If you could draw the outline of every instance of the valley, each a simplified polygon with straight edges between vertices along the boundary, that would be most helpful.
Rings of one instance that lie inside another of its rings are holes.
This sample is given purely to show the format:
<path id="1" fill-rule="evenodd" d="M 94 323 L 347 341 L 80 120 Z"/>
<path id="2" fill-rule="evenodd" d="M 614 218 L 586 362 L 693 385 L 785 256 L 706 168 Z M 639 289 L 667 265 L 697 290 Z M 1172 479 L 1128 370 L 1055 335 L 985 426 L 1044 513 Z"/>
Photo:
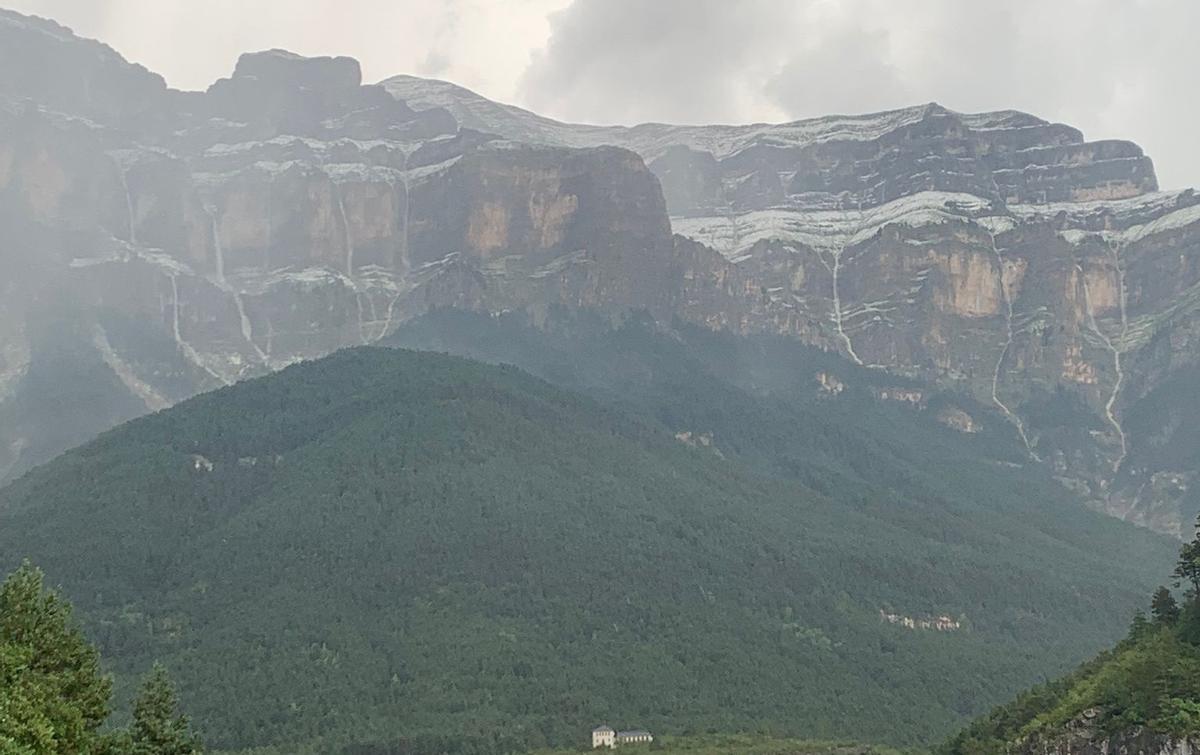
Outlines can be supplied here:
<path id="1" fill-rule="evenodd" d="M 604 749 L 706 755 L 1189 755 L 1200 742 L 1200 493 L 1200 194 L 1163 186 L 1142 146 L 1013 109 L 964 112 L 934 102 L 772 123 L 595 125 L 556 120 L 430 76 L 450 75 L 432 50 L 465 19 L 448 5 L 420 75 L 378 75 L 378 59 L 299 54 L 277 47 L 237 53 L 202 90 L 175 89 L 157 72 L 55 21 L 0 8 L 0 578 L 0 754 L 15 755 L 548 755 Z M 578 0 L 542 19 L 560 34 Z"/>
<path id="2" fill-rule="evenodd" d="M 293 753 L 407 737 L 504 749 L 571 744 L 598 719 L 633 720 L 664 734 L 754 730 L 807 738 L 847 738 L 897 745 L 927 744 L 1049 672 L 1064 671 L 1120 634 L 1128 611 L 1170 565 L 1172 541 L 1087 510 L 1050 479 L 988 461 L 986 434 L 976 446 L 906 402 L 877 402 L 860 386 L 825 400 L 811 376 L 825 360 L 878 380 L 878 373 L 787 340 L 754 344 L 696 329 L 663 335 L 648 321 L 613 330 L 599 319 L 564 320 L 553 337 L 519 322 L 450 313 L 414 322 L 410 340 L 471 343 L 538 357 L 529 366 L 588 393 L 568 393 L 517 369 L 405 349 L 356 348 L 210 393 L 122 426 L 0 490 L 0 549 L 6 569 L 29 557 L 65 590 L 118 676 L 117 700 L 129 692 L 123 681 L 156 658 L 173 669 L 183 703 L 217 750 L 274 746 Z M 754 393 L 717 368 L 751 360 L 729 360 L 730 348 L 764 356 Z M 915 630 L 882 614 L 951 616 L 954 632 Z M 709 447 L 676 439 L 682 427 L 713 437 Z"/>

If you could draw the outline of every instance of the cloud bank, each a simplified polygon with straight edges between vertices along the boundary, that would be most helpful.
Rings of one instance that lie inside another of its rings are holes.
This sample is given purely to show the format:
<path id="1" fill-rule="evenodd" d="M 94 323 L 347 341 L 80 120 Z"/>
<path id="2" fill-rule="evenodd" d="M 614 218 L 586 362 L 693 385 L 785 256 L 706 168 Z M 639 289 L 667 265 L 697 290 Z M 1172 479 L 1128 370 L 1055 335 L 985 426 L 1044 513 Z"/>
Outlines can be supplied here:
<path id="1" fill-rule="evenodd" d="M 1200 53 L 1194 40 L 1200 25 L 1200 3 L 1190 0 L 1009 0 L 1000 4 L 954 0 L 752 0 L 734 3 L 715 0 L 577 0 L 550 18 L 550 35 L 520 79 L 518 95 L 525 104 L 557 117 L 605 122 L 674 121 L 694 123 L 792 119 L 835 113 L 867 112 L 933 100 L 957 110 L 1019 109 L 1081 127 L 1089 138 L 1128 138 L 1139 142 L 1155 159 L 1163 186 L 1200 185 L 1200 151 L 1195 124 L 1200 122 L 1200 99 L 1194 95 Z"/>
<path id="2" fill-rule="evenodd" d="M 237 53 L 279 46 L 304 54 L 344 54 L 359 58 L 369 81 L 404 72 L 449 79 L 487 95 L 566 120 L 605 123 L 660 121 L 696 123 L 784 120 L 834 113 L 867 112 L 933 100 L 957 110 L 1019 109 L 1080 127 L 1089 138 L 1127 138 L 1138 142 L 1154 157 L 1163 187 L 1200 186 L 1200 99 L 1194 95 L 1200 52 L 1194 40 L 1200 25 L 1200 3 L 1195 0 L 1008 0 L 988 3 L 963 0 L 304 0 L 155 0 L 0 0 L 17 10 L 48 16 L 104 41 L 183 88 L 200 88 L 232 70 Z"/>

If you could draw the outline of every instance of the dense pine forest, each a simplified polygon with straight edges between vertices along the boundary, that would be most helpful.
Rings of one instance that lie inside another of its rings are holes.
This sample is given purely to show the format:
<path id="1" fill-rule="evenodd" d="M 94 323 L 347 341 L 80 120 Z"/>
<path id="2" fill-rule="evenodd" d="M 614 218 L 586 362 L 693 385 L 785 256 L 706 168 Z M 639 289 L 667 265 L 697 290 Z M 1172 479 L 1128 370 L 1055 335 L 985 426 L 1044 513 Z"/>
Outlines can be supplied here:
<path id="1" fill-rule="evenodd" d="M 716 340 L 700 343 L 630 322 L 578 342 L 604 370 L 580 361 L 578 392 L 567 392 L 515 368 L 405 350 L 357 349 L 206 395 L 117 429 L 29 474 L 0 493 L 0 551 L 8 569 L 31 557 L 76 604 L 84 627 L 115 671 L 115 701 L 124 710 L 147 668 L 160 659 L 179 683 L 181 701 L 214 749 L 278 748 L 277 752 L 496 752 L 576 745 L 599 720 L 625 721 L 670 736 L 724 732 L 906 744 L 931 743 L 1018 690 L 1063 670 L 1112 641 L 1172 556 L 1169 542 L 1087 511 L 1044 479 L 985 461 L 960 435 L 907 408 L 878 403 L 865 388 L 850 388 L 836 400 L 812 399 L 813 368 L 835 366 L 855 385 L 845 363 L 796 351 L 792 365 L 743 383 L 744 357 L 770 345 Z M 885 620 L 884 613 L 921 622 L 943 614 L 959 625 L 953 632 L 915 629 Z M 708 445 L 675 436 L 684 430 L 713 438 Z M 553 359 L 554 345 L 543 341 L 536 351 Z"/>
<path id="2" fill-rule="evenodd" d="M 1166 741 L 1179 741 L 1200 735 L 1200 520 L 1194 538 L 1182 547 L 1173 575 L 1184 596 L 1182 606 L 1168 586 L 1159 587 L 1148 602 L 1149 615 L 1141 610 L 1135 614 L 1127 636 L 1111 650 L 1105 651 L 1062 678 L 1031 689 L 972 724 L 939 749 L 939 755 L 970 755 L 1019 751 L 1041 751 L 1076 738 L 1103 742 L 1110 738 L 1136 742 L 1144 749 L 1156 749 Z"/>

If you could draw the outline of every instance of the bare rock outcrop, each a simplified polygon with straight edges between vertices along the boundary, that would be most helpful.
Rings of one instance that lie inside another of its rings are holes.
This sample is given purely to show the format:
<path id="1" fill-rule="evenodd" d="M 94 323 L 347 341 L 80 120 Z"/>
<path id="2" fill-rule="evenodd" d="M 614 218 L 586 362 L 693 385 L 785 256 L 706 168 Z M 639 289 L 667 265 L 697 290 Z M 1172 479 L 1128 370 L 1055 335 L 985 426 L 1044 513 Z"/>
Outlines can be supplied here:
<path id="1" fill-rule="evenodd" d="M 733 331 L 783 333 L 934 390 L 951 390 L 991 406 L 995 415 L 952 420 L 956 429 L 1009 427 L 1014 445 L 1107 512 L 1178 535 L 1200 507 L 1189 484 L 1200 468 L 1200 442 L 1177 409 L 1199 402 L 1194 377 L 1200 369 L 1200 197 L 1191 191 L 1159 192 L 1151 160 L 1129 141 L 1087 141 L 1077 129 L 1013 111 L 967 114 L 930 104 L 870 115 L 829 117 L 783 124 L 603 127 L 560 123 L 440 82 L 403 76 L 364 86 L 357 61 L 347 58 L 305 58 L 277 50 L 242 55 L 231 75 L 201 92 L 170 91 L 161 78 L 54 23 L 0 10 L 0 211 L 6 238 L 0 261 L 11 274 L 0 280 L 0 480 L 119 420 L 205 390 L 346 346 L 378 342 L 404 321 L 438 306 L 541 314 L 557 306 L 651 313 Z M 103 374 L 103 400 L 88 402 L 65 380 L 60 398 L 39 397 L 30 377 L 43 364 L 56 364 L 60 374 Z M 40 440 L 34 405 L 71 405 L 71 398 L 90 409 L 58 440 Z"/>

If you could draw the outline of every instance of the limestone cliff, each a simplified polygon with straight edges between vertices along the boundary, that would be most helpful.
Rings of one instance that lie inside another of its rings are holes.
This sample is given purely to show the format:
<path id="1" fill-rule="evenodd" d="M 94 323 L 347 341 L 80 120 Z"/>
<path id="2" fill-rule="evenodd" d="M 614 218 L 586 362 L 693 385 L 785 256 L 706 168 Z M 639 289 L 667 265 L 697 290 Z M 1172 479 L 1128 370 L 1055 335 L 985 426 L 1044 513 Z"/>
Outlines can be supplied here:
<path id="1" fill-rule="evenodd" d="M 673 244 L 659 184 L 636 154 L 616 147 L 573 149 L 522 144 L 460 128 L 446 111 L 414 111 L 379 87 L 363 86 L 357 62 L 347 58 L 306 59 L 279 50 L 242 56 L 232 75 L 201 93 L 177 93 L 101 44 L 79 39 L 53 23 L 0 11 L 0 58 L 10 73 L 0 81 L 0 210 L 5 232 L 0 328 L 0 480 L 126 418 L 167 406 L 189 395 L 348 346 L 377 342 L 402 321 L 433 307 L 542 310 L 555 305 L 609 309 L 646 308 L 670 283 Z M 37 80 L 31 70 L 57 67 L 59 73 Z M 57 403 L 64 416 L 46 414 Z"/>
<path id="2" fill-rule="evenodd" d="M 993 406 L 1032 461 L 1050 464 L 1061 480 L 1110 513 L 1178 535 L 1200 508 L 1191 484 L 1200 465 L 1200 448 L 1182 420 L 1163 407 L 1190 401 L 1183 377 L 1196 368 L 1197 293 L 1200 289 L 1200 198 L 1192 191 L 1159 192 L 1151 161 L 1132 142 L 1087 142 L 1078 130 L 1012 111 L 964 115 L 933 104 L 862 116 L 838 116 L 784 124 L 606 127 L 564 124 L 487 100 L 449 83 L 399 76 L 382 85 L 417 109 L 438 106 L 474 128 L 559 145 L 619 144 L 641 153 L 662 183 L 677 239 L 676 256 L 690 259 L 676 286 L 678 313 L 718 327 L 781 331 L 840 352 L 850 360 L 968 393 Z"/>
<path id="3" fill-rule="evenodd" d="M 740 332 L 781 332 L 906 379 L 969 394 L 994 408 L 994 417 L 946 416 L 952 427 L 1006 424 L 1032 463 L 1049 464 L 1063 482 L 1112 514 L 1177 534 L 1200 508 L 1193 482 L 1200 469 L 1200 438 L 1178 408 L 1192 405 L 1200 362 L 1200 198 L 1191 191 L 1159 192 L 1150 159 L 1129 141 L 1088 142 L 1077 129 L 1013 111 L 964 115 L 933 104 L 883 113 L 764 125 L 600 127 L 559 123 L 443 83 L 403 76 L 366 86 L 352 58 L 303 58 L 280 50 L 249 54 L 205 92 L 173 92 L 161 78 L 51 22 L 0 11 L 0 216 L 4 224 L 0 287 L 0 480 L 120 420 L 208 389 L 350 345 L 377 342 L 404 320 L 439 306 L 541 314 L 558 305 L 616 313 L 636 309 Z M 78 419 L 45 423 L 48 406 Z M 84 391 L 65 376 L 91 375 Z M 47 425 L 74 427 L 47 438 Z"/>

